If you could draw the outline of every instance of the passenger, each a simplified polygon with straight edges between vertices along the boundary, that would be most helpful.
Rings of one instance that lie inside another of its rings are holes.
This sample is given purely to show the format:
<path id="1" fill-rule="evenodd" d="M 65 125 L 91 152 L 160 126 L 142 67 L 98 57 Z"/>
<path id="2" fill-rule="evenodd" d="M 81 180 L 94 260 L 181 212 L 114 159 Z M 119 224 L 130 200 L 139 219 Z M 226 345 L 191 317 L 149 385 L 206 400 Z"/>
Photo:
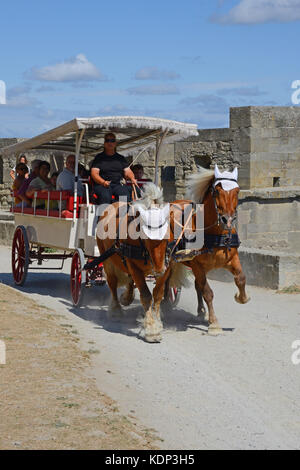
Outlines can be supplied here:
<path id="1" fill-rule="evenodd" d="M 23 153 L 18 159 L 18 163 L 23 163 L 25 164 L 27 168 L 27 172 L 25 176 L 27 178 L 29 174 L 29 171 L 28 162 L 26 157 Z M 13 180 L 15 180 L 16 176 L 16 166 L 10 171 L 10 175 Z"/>
<path id="2" fill-rule="evenodd" d="M 143 165 L 139 164 L 136 164 L 131 167 L 131 168 L 133 172 L 136 179 L 138 180 L 143 179 L 144 173 Z"/>
<path id="3" fill-rule="evenodd" d="M 26 196 L 26 192 L 30 184 L 39 174 L 39 166 L 42 160 L 36 159 L 31 162 L 31 171 L 28 177 L 23 182 L 16 196 L 20 198 L 21 202 L 17 204 L 17 207 L 21 207 L 23 203 L 23 207 L 31 207 L 31 199 L 30 199 Z"/>
<path id="4" fill-rule="evenodd" d="M 85 168 L 85 166 L 79 163 L 78 166 L 78 173 L 82 180 L 84 180 L 88 181 L 90 175 L 89 171 Z"/>
<path id="5" fill-rule="evenodd" d="M 111 204 L 113 195 L 118 200 L 120 196 L 125 196 L 129 200 L 131 200 L 131 192 L 128 186 L 121 184 L 121 179 L 125 177 L 126 179 L 130 180 L 132 184 L 137 184 L 135 177 L 124 156 L 121 155 L 116 152 L 117 143 L 115 134 L 108 132 L 104 138 L 104 151 L 96 156 L 91 166 L 91 177 L 94 183 L 94 192 L 98 198 L 97 203 L 100 204 L 106 203 Z"/>
<path id="6" fill-rule="evenodd" d="M 57 176 L 58 178 L 59 173 L 57 172 L 53 172 L 50 178 L 51 183 L 54 188 L 56 188 Z"/>
<path id="7" fill-rule="evenodd" d="M 69 191 L 74 192 L 75 174 L 75 156 L 71 154 L 66 158 L 65 167 L 62 172 L 58 175 L 56 185 L 56 189 L 59 190 Z M 81 179 L 79 175 L 78 179 L 78 183 L 77 188 L 78 196 L 83 196 L 83 187 Z"/>
<path id="8" fill-rule="evenodd" d="M 46 161 L 41 161 L 39 167 L 39 174 L 36 178 L 32 180 L 26 192 L 26 198 L 32 199 L 35 191 L 47 192 L 55 189 L 50 180 L 48 176 L 50 171 L 50 164 Z M 45 199 L 36 199 L 36 208 L 45 208 Z"/>
<path id="9" fill-rule="evenodd" d="M 26 164 L 22 163 L 18 163 L 15 168 L 15 171 L 17 175 L 14 180 L 12 188 L 14 192 L 15 196 L 15 206 L 18 206 L 18 204 L 22 203 L 22 199 L 16 194 L 22 185 L 25 179 L 25 175 L 28 174 L 28 168 Z"/>
<path id="10" fill-rule="evenodd" d="M 131 167 L 137 181 L 138 186 L 140 189 L 144 189 L 143 188 L 144 183 L 149 182 L 151 182 L 151 179 L 144 178 L 144 170 L 143 165 L 139 164 L 136 164 Z M 139 191 L 138 196 L 138 198 L 141 194 Z"/>

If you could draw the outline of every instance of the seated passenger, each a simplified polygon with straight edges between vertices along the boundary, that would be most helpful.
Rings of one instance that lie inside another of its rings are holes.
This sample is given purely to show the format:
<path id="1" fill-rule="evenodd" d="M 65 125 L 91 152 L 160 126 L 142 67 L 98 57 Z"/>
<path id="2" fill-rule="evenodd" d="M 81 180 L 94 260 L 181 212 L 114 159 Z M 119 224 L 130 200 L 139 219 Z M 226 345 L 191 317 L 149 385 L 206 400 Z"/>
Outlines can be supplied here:
<path id="1" fill-rule="evenodd" d="M 136 164 L 131 167 L 131 168 L 133 172 L 136 179 L 139 180 L 143 178 L 144 172 L 143 165 L 139 164 Z"/>
<path id="2" fill-rule="evenodd" d="M 14 180 L 12 188 L 14 192 L 15 198 L 15 206 L 17 206 L 22 203 L 22 199 L 16 194 L 22 185 L 25 179 L 26 174 L 28 174 L 28 168 L 26 164 L 22 163 L 18 163 L 16 166 L 15 171 L 16 175 L 17 175 Z"/>
<path id="3" fill-rule="evenodd" d="M 116 151 L 117 144 L 115 135 L 109 131 L 104 138 L 104 151 L 96 156 L 91 166 L 91 177 L 94 183 L 94 192 L 98 198 L 97 200 L 97 204 L 111 203 L 114 195 L 117 201 L 120 196 L 127 197 L 127 200 L 131 200 L 131 193 L 130 188 L 126 185 L 121 184 L 121 179 L 125 178 L 130 180 L 132 184 L 137 184 L 135 177 L 124 156 L 120 155 Z"/>
<path id="4" fill-rule="evenodd" d="M 18 203 L 16 207 L 27 207 L 31 207 L 31 199 L 26 196 L 26 192 L 30 184 L 39 174 L 39 166 L 42 160 L 36 159 L 31 162 L 31 171 L 28 178 L 25 178 L 18 192 L 17 193 L 16 197 L 18 197 L 21 201 L 22 202 Z"/>
<path id="5" fill-rule="evenodd" d="M 55 189 L 50 180 L 48 176 L 50 171 L 50 164 L 46 161 L 41 161 L 39 165 L 39 174 L 36 178 L 32 180 L 26 192 L 26 198 L 32 199 L 36 191 L 47 192 Z M 36 199 L 36 208 L 45 208 L 45 199 Z"/>
<path id="6" fill-rule="evenodd" d="M 66 158 L 65 167 L 62 172 L 58 175 L 56 185 L 57 190 L 71 191 L 73 193 L 74 189 L 75 177 L 75 156 L 71 154 Z M 77 188 L 78 196 L 83 196 L 83 187 L 81 179 L 79 175 L 78 179 L 78 183 Z"/>
<path id="7" fill-rule="evenodd" d="M 143 184 L 147 182 L 151 182 L 151 179 L 145 178 L 144 177 L 144 170 L 143 165 L 139 164 L 136 164 L 131 167 L 137 181 L 138 186 L 141 188 L 143 188 Z"/>
<path id="8" fill-rule="evenodd" d="M 84 179 L 87 183 L 88 182 L 90 174 L 88 170 L 85 167 L 85 166 L 79 163 L 78 166 L 78 173 L 82 180 L 83 181 Z"/>
<path id="9" fill-rule="evenodd" d="M 51 183 L 54 188 L 56 188 L 57 176 L 58 178 L 59 173 L 57 172 L 53 172 L 50 178 Z"/>
<path id="10" fill-rule="evenodd" d="M 25 164 L 27 168 L 27 172 L 25 176 L 27 178 L 29 174 L 29 171 L 28 162 L 26 157 L 23 153 L 23 155 L 20 155 L 19 159 L 18 157 L 18 163 L 23 163 Z M 13 180 L 15 180 L 16 176 L 16 166 L 10 171 L 10 175 Z"/>

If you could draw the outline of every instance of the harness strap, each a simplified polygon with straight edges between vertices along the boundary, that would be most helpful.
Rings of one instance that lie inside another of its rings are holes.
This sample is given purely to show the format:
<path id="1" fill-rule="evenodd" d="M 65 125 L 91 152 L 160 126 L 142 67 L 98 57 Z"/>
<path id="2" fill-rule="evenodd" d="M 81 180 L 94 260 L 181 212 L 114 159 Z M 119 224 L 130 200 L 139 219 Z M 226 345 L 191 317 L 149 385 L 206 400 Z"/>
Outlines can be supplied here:
<path id="1" fill-rule="evenodd" d="M 146 258 L 145 253 L 145 249 L 142 245 L 140 246 L 131 245 L 124 243 L 119 243 L 119 245 L 116 250 L 117 254 L 119 254 L 122 258 L 130 258 L 140 260 L 145 260 Z"/>
<path id="2" fill-rule="evenodd" d="M 84 265 L 83 270 L 86 270 L 91 269 L 103 262 L 110 257 L 116 253 L 117 251 L 115 244 L 114 244 L 100 256 L 95 258 L 94 260 Z"/>
<path id="3" fill-rule="evenodd" d="M 240 241 L 238 235 L 239 234 L 234 234 L 228 233 L 230 234 L 215 235 L 217 234 L 204 234 L 204 244 L 205 248 L 210 249 L 216 247 L 228 247 L 226 248 L 235 247 L 239 247 L 240 245 Z"/>
<path id="4" fill-rule="evenodd" d="M 224 180 L 228 181 L 232 181 L 236 183 L 237 183 L 237 180 L 232 178 L 215 178 L 214 181 L 214 185 L 216 181 L 220 181 Z"/>
<path id="5" fill-rule="evenodd" d="M 189 222 L 194 212 L 194 210 L 193 208 L 190 212 L 190 213 L 186 222 L 182 228 L 181 232 L 177 240 L 172 249 L 170 254 L 170 258 L 171 258 L 173 254 L 176 249 L 177 246 L 181 240 L 183 236 L 185 229 Z"/>

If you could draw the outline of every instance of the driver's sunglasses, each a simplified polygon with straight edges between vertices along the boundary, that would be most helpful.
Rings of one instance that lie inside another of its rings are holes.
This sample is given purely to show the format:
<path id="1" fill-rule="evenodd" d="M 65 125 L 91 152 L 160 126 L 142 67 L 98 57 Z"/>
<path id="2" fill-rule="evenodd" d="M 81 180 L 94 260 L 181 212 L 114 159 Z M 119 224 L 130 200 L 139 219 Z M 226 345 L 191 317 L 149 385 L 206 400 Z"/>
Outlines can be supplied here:
<path id="1" fill-rule="evenodd" d="M 116 139 L 112 138 L 110 139 L 105 139 L 105 142 L 114 143 L 116 142 Z"/>

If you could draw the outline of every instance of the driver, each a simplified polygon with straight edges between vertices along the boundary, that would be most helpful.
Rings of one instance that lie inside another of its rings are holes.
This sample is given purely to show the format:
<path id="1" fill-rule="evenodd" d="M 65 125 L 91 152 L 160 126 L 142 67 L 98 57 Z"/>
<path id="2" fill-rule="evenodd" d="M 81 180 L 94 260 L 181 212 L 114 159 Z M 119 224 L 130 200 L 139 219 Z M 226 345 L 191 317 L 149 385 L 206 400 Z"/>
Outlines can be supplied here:
<path id="1" fill-rule="evenodd" d="M 131 199 L 131 192 L 129 186 L 121 184 L 121 179 L 124 178 L 131 181 L 135 186 L 137 183 L 135 177 L 132 171 L 129 167 L 125 157 L 116 152 L 117 143 L 115 134 L 108 132 L 104 138 L 104 151 L 96 156 L 91 166 L 91 177 L 94 183 L 94 192 L 98 197 L 97 204 L 111 203 L 114 195 L 117 201 L 120 196 L 126 196 L 129 202 Z"/>

